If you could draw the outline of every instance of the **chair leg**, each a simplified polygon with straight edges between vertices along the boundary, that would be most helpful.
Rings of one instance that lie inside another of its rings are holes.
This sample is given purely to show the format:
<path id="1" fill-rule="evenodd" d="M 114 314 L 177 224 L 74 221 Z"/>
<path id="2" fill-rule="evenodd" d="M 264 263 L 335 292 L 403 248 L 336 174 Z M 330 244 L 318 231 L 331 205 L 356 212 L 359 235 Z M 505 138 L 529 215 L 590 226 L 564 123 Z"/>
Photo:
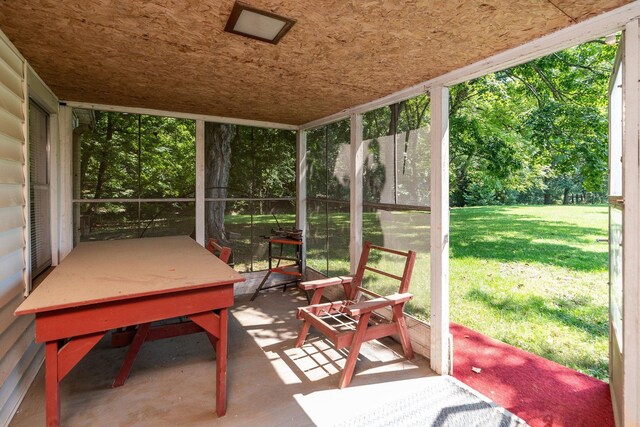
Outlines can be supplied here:
<path id="1" fill-rule="evenodd" d="M 306 320 L 304 320 L 300 330 L 296 344 L 296 347 L 302 347 L 306 338 L 307 333 L 308 334 L 311 324 Z"/>
<path id="2" fill-rule="evenodd" d="M 339 382 L 339 388 L 341 389 L 346 387 L 349 385 L 352 378 L 359 353 L 368 325 L 371 313 L 365 313 L 359 319 L 350 349 L 348 357 Z"/>
<path id="3" fill-rule="evenodd" d="M 325 288 L 319 288 L 315 290 L 310 301 L 310 305 L 315 305 L 320 303 L 324 289 Z"/>
<path id="4" fill-rule="evenodd" d="M 397 326 L 398 332 L 405 357 L 410 360 L 414 355 L 408 330 L 403 312 L 403 305 L 397 305 L 393 307 L 393 319 Z"/>

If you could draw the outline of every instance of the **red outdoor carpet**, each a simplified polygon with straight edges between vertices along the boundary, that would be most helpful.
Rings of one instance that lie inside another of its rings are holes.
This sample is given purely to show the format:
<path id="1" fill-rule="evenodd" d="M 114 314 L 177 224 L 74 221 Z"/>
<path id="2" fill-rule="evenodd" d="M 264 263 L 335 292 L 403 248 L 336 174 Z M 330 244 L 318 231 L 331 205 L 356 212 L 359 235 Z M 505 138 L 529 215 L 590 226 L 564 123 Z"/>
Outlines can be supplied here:
<path id="1" fill-rule="evenodd" d="M 611 398 L 608 384 L 507 344 L 501 342 L 457 324 L 451 323 L 451 331 L 454 341 L 454 377 L 476 390 L 523 419 L 533 427 L 544 426 L 593 426 L 601 427 L 614 426 Z M 473 372 L 472 367 L 482 368 L 480 373 Z"/>

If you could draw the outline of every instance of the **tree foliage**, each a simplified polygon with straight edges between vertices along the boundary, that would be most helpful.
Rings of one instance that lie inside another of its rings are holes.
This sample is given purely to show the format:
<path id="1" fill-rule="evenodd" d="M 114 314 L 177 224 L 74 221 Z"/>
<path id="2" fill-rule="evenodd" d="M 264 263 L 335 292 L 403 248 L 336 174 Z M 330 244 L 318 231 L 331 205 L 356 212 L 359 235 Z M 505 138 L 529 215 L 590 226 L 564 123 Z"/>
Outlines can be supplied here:
<path id="1" fill-rule="evenodd" d="M 193 197 L 195 186 L 195 148 L 194 143 L 195 125 L 193 121 L 162 117 L 96 111 L 93 132 L 82 133 L 80 140 L 80 186 L 81 197 L 89 199 L 147 198 L 166 198 Z"/>
<path id="2" fill-rule="evenodd" d="M 616 48 L 597 40 L 518 66 L 451 87 L 450 118 L 451 134 L 451 202 L 457 206 L 515 203 L 552 203 L 559 199 L 566 203 L 570 194 L 592 193 L 592 197 L 605 194 L 607 173 L 607 89 Z"/>
<path id="3" fill-rule="evenodd" d="M 179 233 L 193 233 L 195 209 L 194 202 L 145 202 L 145 199 L 195 198 L 195 122 L 191 120 L 101 111 L 83 114 L 94 119 L 89 123 L 85 123 L 74 131 L 77 142 L 75 172 L 79 177 L 75 196 L 88 201 L 92 199 L 110 199 L 105 203 L 84 203 L 80 214 L 87 225 L 88 238 L 139 237 L 146 234 L 151 224 L 165 228 L 160 233 L 177 234 L 176 223 L 183 221 Z M 228 205 L 223 199 L 207 203 L 207 231 L 210 236 L 227 240 L 224 230 L 224 215 L 264 213 L 265 205 L 260 199 L 295 197 L 295 132 L 275 129 L 263 129 L 223 124 L 205 123 L 205 197 L 217 199 L 232 198 L 241 200 Z M 119 201 L 124 199 L 141 199 L 141 203 Z"/>

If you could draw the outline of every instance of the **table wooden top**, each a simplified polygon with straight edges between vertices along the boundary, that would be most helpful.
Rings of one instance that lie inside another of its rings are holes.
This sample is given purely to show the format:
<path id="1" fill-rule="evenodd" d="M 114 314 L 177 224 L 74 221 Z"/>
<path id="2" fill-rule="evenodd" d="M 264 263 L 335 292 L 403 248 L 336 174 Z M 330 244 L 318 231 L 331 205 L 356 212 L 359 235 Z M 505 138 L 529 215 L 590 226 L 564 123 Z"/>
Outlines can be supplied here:
<path id="1" fill-rule="evenodd" d="M 43 312 L 104 302 L 240 282 L 245 280 L 241 275 L 187 236 L 165 237 L 92 242 L 81 242 L 43 281 L 16 310 L 17 315 Z"/>

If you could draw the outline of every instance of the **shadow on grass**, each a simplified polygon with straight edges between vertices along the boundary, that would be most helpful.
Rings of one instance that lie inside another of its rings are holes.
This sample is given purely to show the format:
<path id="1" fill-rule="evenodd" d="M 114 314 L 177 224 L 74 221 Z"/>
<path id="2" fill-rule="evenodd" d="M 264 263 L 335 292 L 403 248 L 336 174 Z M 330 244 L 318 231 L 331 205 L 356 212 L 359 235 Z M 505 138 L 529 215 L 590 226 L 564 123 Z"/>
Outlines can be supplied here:
<path id="1" fill-rule="evenodd" d="M 595 243 L 595 236 L 606 238 L 606 231 L 596 227 L 587 227 L 560 221 L 547 221 L 531 216 L 513 215 L 495 208 L 485 210 L 477 209 L 467 211 L 454 209 L 451 214 L 451 258 L 460 258 L 469 257 L 479 259 L 491 259 L 504 262 L 514 261 L 519 262 L 534 262 L 568 268 L 577 271 L 602 271 L 607 266 L 607 252 L 583 249 L 579 247 Z"/>
<path id="2" fill-rule="evenodd" d="M 585 301 L 577 304 L 585 308 L 589 312 L 579 317 L 569 312 L 566 306 L 566 301 L 556 298 L 553 301 L 560 305 L 557 309 L 547 306 L 548 300 L 539 296 L 530 296 L 520 301 L 511 296 L 501 297 L 499 298 L 488 293 L 477 289 L 473 289 L 465 295 L 466 299 L 482 303 L 489 308 L 502 313 L 510 313 L 517 314 L 520 319 L 524 319 L 528 313 L 533 313 L 541 315 L 552 321 L 564 324 L 572 328 L 581 329 L 593 337 L 608 337 L 608 326 L 606 322 L 591 322 L 585 319 L 596 318 L 606 319 L 608 308 L 605 306 L 596 306 Z"/>

